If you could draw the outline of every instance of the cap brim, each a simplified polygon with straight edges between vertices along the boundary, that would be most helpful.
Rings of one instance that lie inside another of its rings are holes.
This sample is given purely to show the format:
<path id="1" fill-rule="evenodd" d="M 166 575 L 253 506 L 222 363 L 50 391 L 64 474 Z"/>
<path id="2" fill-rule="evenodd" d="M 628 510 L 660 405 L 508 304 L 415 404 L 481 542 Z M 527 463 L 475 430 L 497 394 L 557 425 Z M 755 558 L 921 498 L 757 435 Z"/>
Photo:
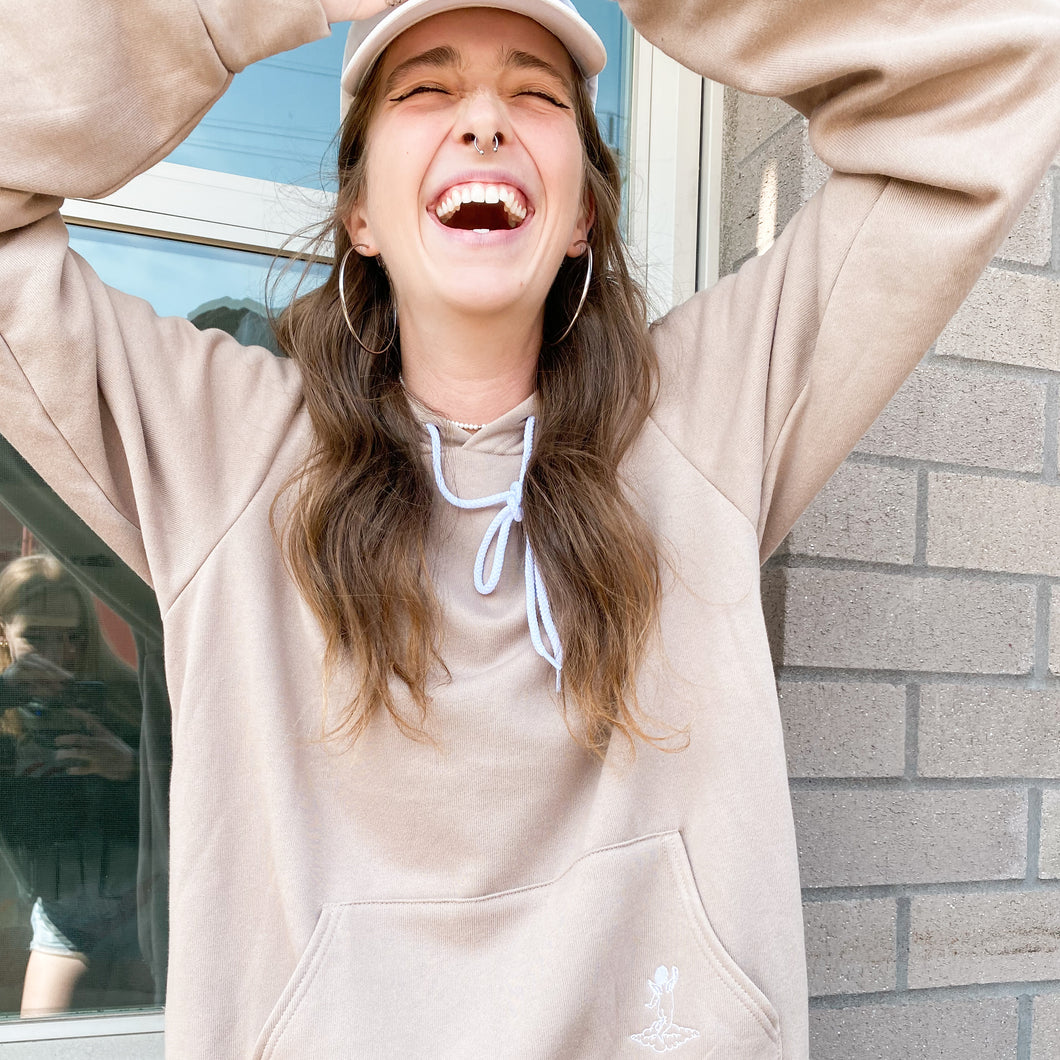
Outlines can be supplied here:
<path id="1" fill-rule="evenodd" d="M 589 82 L 595 97 L 595 78 L 606 65 L 606 51 L 602 42 L 590 25 L 573 10 L 557 0 L 406 0 L 400 6 L 387 11 L 371 20 L 353 24 L 348 41 L 341 80 L 343 113 L 359 90 L 375 61 L 401 33 L 425 19 L 447 11 L 466 8 L 494 8 L 524 15 L 537 22 L 556 36 L 569 52 L 583 77 Z"/>

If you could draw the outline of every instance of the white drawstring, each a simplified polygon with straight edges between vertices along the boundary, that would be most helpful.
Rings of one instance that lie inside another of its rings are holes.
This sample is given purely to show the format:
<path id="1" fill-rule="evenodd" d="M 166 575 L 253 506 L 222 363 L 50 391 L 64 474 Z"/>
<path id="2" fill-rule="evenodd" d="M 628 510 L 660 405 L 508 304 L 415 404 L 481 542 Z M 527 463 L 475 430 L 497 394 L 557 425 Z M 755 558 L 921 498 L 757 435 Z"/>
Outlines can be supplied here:
<path id="1" fill-rule="evenodd" d="M 522 500 L 523 484 L 532 450 L 535 416 L 529 416 L 526 422 L 521 466 L 518 479 L 504 492 L 480 498 L 464 499 L 457 496 L 447 487 L 442 470 L 440 434 L 436 424 L 424 423 L 431 440 L 433 470 L 436 483 L 443 498 L 457 508 L 468 510 L 482 509 L 498 505 L 502 507 L 490 524 L 479 547 L 474 566 L 474 585 L 481 595 L 493 593 L 501 576 L 512 522 L 521 522 L 523 518 Z M 558 632 L 554 623 L 544 582 L 527 539 L 525 545 L 524 574 L 528 628 L 534 648 L 556 671 L 557 692 L 560 688 L 563 655 Z M 494 552 L 489 577 L 484 577 L 486 558 L 492 546 Z M 542 626 L 549 643 L 547 648 L 542 637 Z"/>

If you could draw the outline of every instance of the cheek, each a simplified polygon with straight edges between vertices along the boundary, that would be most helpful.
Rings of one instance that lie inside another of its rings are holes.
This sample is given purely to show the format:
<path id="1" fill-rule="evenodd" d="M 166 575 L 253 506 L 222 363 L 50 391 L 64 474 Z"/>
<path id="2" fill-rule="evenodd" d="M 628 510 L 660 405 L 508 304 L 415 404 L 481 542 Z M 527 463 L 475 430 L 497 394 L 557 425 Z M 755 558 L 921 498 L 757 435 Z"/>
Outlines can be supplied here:
<path id="1" fill-rule="evenodd" d="M 538 136 L 532 151 L 534 157 L 539 160 L 538 165 L 543 179 L 557 197 L 575 213 L 579 210 L 583 202 L 585 181 L 585 158 L 580 140 L 575 130 L 560 130 L 550 129 Z"/>

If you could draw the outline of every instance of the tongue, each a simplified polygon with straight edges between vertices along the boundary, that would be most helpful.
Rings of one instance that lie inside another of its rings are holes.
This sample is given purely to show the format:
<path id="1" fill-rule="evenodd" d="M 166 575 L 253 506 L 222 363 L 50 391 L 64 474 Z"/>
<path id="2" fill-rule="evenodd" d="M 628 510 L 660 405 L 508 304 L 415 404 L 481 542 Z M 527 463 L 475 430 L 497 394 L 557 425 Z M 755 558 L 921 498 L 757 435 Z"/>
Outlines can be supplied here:
<path id="1" fill-rule="evenodd" d="M 506 211 L 503 204 L 470 203 L 462 205 L 447 223 L 447 227 L 464 230 L 508 230 L 509 226 Z"/>

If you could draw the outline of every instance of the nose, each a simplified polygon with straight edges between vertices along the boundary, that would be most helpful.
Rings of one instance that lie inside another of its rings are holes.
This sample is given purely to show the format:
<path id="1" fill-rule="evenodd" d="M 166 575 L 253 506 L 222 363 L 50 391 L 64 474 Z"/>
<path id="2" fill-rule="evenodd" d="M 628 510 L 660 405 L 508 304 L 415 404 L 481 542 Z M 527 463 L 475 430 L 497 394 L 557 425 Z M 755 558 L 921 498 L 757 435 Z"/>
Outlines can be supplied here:
<path id="1" fill-rule="evenodd" d="M 501 146 L 510 140 L 510 130 L 507 113 L 502 102 L 493 91 L 480 91 L 470 97 L 457 127 L 462 142 L 476 151 L 478 155 L 486 155 L 496 153 Z"/>
<path id="2" fill-rule="evenodd" d="M 61 641 L 59 650 L 61 654 L 60 664 L 63 668 L 71 671 L 76 669 L 80 661 L 81 646 L 71 637 L 64 637 Z"/>

